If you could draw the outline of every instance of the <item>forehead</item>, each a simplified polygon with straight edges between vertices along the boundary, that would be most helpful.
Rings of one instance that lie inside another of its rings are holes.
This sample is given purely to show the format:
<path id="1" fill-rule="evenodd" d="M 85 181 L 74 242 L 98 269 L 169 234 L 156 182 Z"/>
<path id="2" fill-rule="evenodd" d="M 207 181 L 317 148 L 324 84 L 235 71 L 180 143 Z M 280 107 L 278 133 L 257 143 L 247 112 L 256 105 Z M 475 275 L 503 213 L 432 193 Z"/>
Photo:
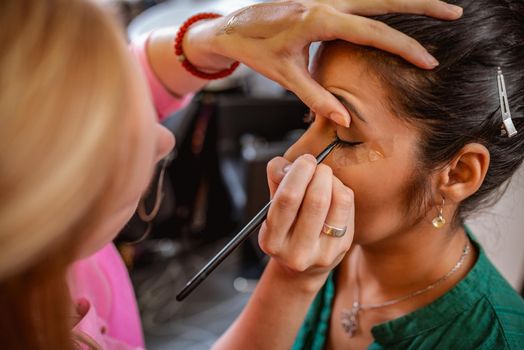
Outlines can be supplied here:
<path id="1" fill-rule="evenodd" d="M 320 80 L 336 78 L 328 74 L 338 69 L 343 69 L 344 73 L 343 75 L 354 74 L 359 78 L 370 77 L 370 73 L 365 60 L 364 54 L 362 52 L 356 45 L 338 40 L 337 41 L 327 42 L 323 42 L 316 54 L 314 62 L 314 75 Z M 339 76 L 340 79 L 345 79 L 345 77 Z"/>
<path id="2" fill-rule="evenodd" d="M 397 116 L 390 106 L 390 102 L 392 97 L 388 90 L 379 79 L 366 60 L 378 59 L 374 55 L 370 55 L 365 51 L 360 50 L 355 45 L 340 41 L 321 44 L 314 61 L 312 73 L 315 79 L 327 90 L 337 95 L 341 95 L 357 108 L 366 119 L 369 125 L 378 132 L 387 133 L 405 133 L 409 127 L 403 119 Z"/>

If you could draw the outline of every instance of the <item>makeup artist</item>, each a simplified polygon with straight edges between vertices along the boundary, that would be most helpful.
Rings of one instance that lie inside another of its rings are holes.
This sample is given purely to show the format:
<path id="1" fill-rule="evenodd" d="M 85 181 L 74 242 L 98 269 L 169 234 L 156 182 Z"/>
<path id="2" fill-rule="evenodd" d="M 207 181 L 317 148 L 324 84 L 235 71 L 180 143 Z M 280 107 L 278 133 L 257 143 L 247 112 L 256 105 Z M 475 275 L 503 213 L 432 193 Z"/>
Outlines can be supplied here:
<path id="1" fill-rule="evenodd" d="M 398 0 L 294 1 L 266 3 L 245 8 L 225 17 L 203 14 L 193 16 L 181 27 L 155 31 L 129 48 L 114 20 L 92 0 L 19 0 L 0 2 L 0 43 L 0 311 L 0 344 L 7 349 L 70 349 L 74 347 L 96 349 L 142 349 L 144 345 L 135 299 L 127 273 L 111 241 L 133 214 L 158 162 L 169 153 L 175 143 L 171 134 L 156 121 L 185 103 L 191 94 L 209 81 L 232 73 L 240 61 L 293 91 L 318 115 L 325 116 L 346 127 L 350 122 L 347 111 L 334 97 L 310 78 L 307 69 L 309 44 L 314 41 L 341 39 L 390 51 L 423 68 L 432 69 L 437 63 L 416 41 L 380 23 L 362 16 L 402 11 L 452 20 L 461 16 L 461 9 L 436 0 Z M 330 240 L 328 236 L 315 250 L 320 273 L 342 257 L 351 244 L 353 216 L 351 191 L 332 175 L 326 166 L 315 166 L 313 156 L 302 156 L 288 169 L 270 169 L 271 173 L 290 176 L 279 187 L 280 196 L 270 211 L 271 222 L 266 223 L 265 235 L 279 241 L 289 229 L 296 201 L 312 209 L 311 215 L 299 224 L 308 225 L 316 223 L 315 208 L 327 205 L 318 201 L 318 191 L 333 191 L 328 217 L 333 225 L 348 226 L 344 239 Z M 288 327 L 268 303 L 266 314 L 256 316 L 272 318 L 265 328 L 244 329 L 253 340 L 277 337 Z M 286 271 L 274 265 L 274 288 L 286 275 Z M 324 189 L 325 178 L 333 186 Z M 289 242 L 289 253 L 293 255 L 293 242 Z M 312 272 L 304 273 L 305 282 Z M 273 191 L 278 184 L 270 182 Z M 334 226 L 331 233 L 339 234 Z"/>

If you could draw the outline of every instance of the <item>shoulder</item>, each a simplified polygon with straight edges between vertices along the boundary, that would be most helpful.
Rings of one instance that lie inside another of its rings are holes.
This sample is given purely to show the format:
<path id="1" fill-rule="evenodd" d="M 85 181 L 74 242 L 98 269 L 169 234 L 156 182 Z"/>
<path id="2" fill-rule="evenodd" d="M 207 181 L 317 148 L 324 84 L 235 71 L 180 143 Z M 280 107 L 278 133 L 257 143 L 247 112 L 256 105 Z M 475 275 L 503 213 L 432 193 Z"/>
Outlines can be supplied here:
<path id="1" fill-rule="evenodd" d="M 443 296 L 431 304 L 399 319 L 393 321 L 388 324 L 376 327 L 373 334 L 378 342 L 384 344 L 394 344 L 393 348 L 404 349 L 485 349 L 524 349 L 524 302 L 521 297 L 502 276 L 484 253 L 481 246 L 474 242 L 479 251 L 478 259 L 465 278 Z"/>
<path id="2" fill-rule="evenodd" d="M 524 301 L 521 297 L 493 266 L 493 272 L 489 274 L 489 288 L 477 307 L 473 311 L 480 313 L 483 309 L 488 311 L 493 321 L 493 326 L 503 337 L 509 349 L 524 349 Z"/>
<path id="3" fill-rule="evenodd" d="M 457 304 L 449 304 L 450 308 L 437 310 L 433 308 L 432 315 L 426 315 L 434 320 L 431 326 L 420 332 L 412 333 L 410 337 L 405 337 L 402 341 L 392 343 L 384 348 L 407 349 L 453 349 L 476 350 L 499 349 L 517 350 L 524 349 L 524 304 L 519 295 L 508 285 L 508 291 L 505 287 L 496 289 L 503 289 L 503 292 L 498 292 L 493 294 L 487 293 L 477 298 L 470 304 L 459 311 L 453 308 Z M 469 297 L 463 294 L 466 300 Z"/>
<path id="4" fill-rule="evenodd" d="M 522 300 L 518 301 L 511 297 L 505 301 L 486 295 L 477 301 L 471 308 L 457 316 L 453 321 L 454 325 L 449 324 L 443 327 L 447 334 L 452 327 L 461 333 L 456 339 L 461 344 L 463 348 L 472 349 L 524 349 L 524 306 Z"/>
<path id="5" fill-rule="evenodd" d="M 457 316 L 453 323 L 457 325 L 463 337 L 465 348 L 478 349 L 524 349 L 524 300 L 513 288 L 500 273 L 484 253 L 480 247 L 481 251 L 475 269 L 467 286 L 476 297 L 476 301 Z"/>

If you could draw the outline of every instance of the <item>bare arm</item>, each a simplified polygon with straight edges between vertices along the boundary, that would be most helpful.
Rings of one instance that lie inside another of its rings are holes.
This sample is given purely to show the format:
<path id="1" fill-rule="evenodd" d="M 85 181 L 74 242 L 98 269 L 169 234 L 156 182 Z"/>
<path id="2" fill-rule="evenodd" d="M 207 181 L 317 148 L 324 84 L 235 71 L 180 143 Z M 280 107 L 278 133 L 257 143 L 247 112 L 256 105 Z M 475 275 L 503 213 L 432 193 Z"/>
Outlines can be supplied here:
<path id="1" fill-rule="evenodd" d="M 170 27 L 153 32 L 147 45 L 146 50 L 152 69 L 163 84 L 175 95 L 182 96 L 188 93 L 196 91 L 200 89 L 210 81 L 198 78 L 187 72 L 177 60 L 173 48 L 174 39 L 178 30 L 178 27 Z M 227 68 L 235 61 L 226 57 L 215 54 L 210 51 L 210 47 L 217 44 L 214 42 L 219 23 L 218 21 L 210 20 L 204 20 L 193 24 L 184 37 L 183 46 L 185 55 L 191 63 L 204 72 L 217 72 Z"/>
<path id="2" fill-rule="evenodd" d="M 321 0 L 314 1 L 301 0 L 269 2 L 243 8 L 225 17 L 197 22 L 190 27 L 183 41 L 183 47 L 187 57 L 192 64 L 206 72 L 216 72 L 229 67 L 236 59 L 292 91 L 317 114 L 327 117 L 344 126 L 349 126 L 350 121 L 348 113 L 338 100 L 316 82 L 308 72 L 308 48 L 312 42 L 339 39 L 362 45 L 372 46 L 398 55 L 418 66 L 427 69 L 435 68 L 437 62 L 417 41 L 380 22 L 364 17 L 366 15 L 399 12 L 422 14 L 448 20 L 460 18 L 461 9 L 437 0 Z M 176 34 L 176 27 L 154 32 L 146 50 L 153 70 L 165 86 L 175 94 L 181 95 L 200 89 L 206 82 L 187 73 L 173 54 L 173 41 Z"/>
<path id="3" fill-rule="evenodd" d="M 306 313 L 316 294 L 316 288 L 300 288 L 294 283 L 289 283 L 291 275 L 282 269 L 275 261 L 270 261 L 255 291 L 244 310 L 234 323 L 218 341 L 213 347 L 214 350 L 226 349 L 230 350 L 259 349 L 290 349 L 305 317 Z"/>

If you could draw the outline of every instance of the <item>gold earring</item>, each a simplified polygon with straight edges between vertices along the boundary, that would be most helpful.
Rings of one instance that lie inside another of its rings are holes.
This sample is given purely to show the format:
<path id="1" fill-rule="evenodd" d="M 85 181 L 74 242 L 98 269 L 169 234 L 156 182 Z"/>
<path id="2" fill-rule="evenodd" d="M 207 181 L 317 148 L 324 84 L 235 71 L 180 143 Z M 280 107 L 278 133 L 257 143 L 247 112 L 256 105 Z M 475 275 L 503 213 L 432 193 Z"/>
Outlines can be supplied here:
<path id="1" fill-rule="evenodd" d="M 446 224 L 446 221 L 444 217 L 443 216 L 443 208 L 444 206 L 445 200 L 443 197 L 442 204 L 439 209 L 438 215 L 432 220 L 432 224 L 435 228 L 440 229 Z"/>

